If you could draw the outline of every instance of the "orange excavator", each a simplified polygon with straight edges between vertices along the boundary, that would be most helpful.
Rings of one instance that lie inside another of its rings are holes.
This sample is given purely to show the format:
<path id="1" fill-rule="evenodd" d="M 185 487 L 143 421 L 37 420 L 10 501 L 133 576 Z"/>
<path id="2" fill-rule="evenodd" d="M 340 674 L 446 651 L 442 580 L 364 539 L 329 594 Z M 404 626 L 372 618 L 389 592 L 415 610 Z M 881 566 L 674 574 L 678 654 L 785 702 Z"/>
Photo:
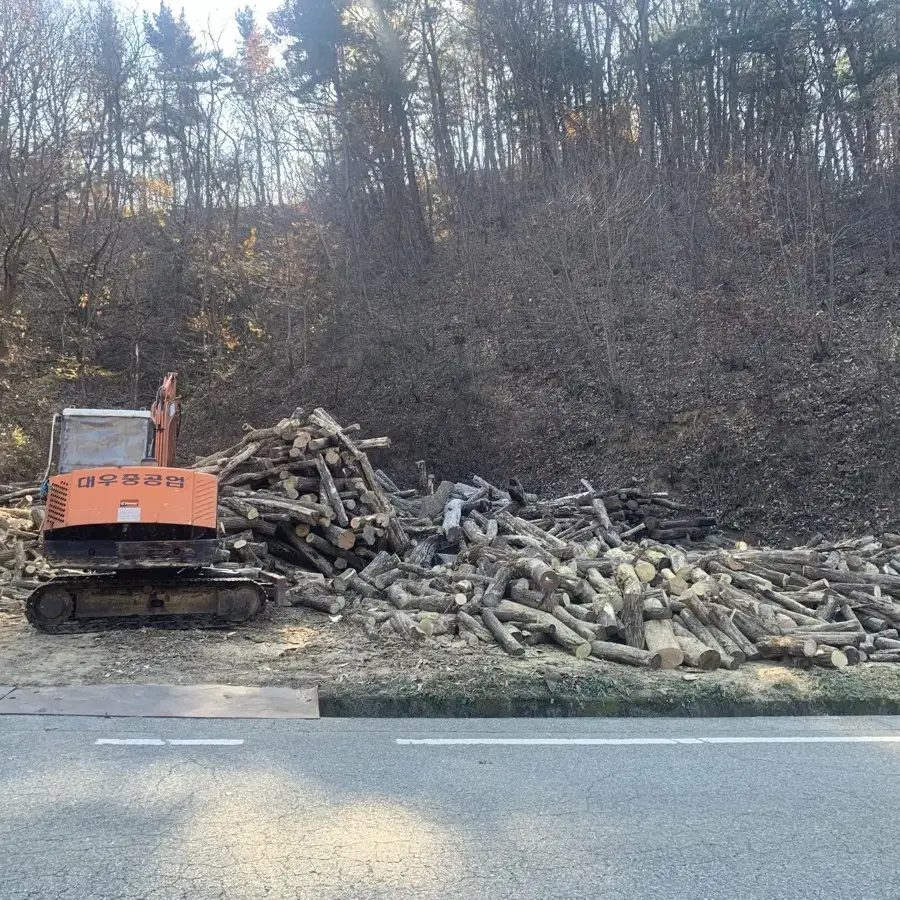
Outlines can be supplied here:
<path id="1" fill-rule="evenodd" d="M 267 601 L 267 585 L 213 567 L 217 549 L 217 480 L 214 475 L 175 467 L 175 453 L 181 415 L 175 372 L 166 375 L 150 410 L 66 409 L 54 418 L 46 490 L 46 511 L 42 528 L 43 550 L 49 564 L 62 572 L 32 593 L 26 604 L 26 615 L 31 624 L 44 631 L 59 632 L 93 619 L 130 616 L 210 615 L 226 621 L 246 621 L 261 611 Z M 55 461 L 58 474 L 49 475 Z"/>

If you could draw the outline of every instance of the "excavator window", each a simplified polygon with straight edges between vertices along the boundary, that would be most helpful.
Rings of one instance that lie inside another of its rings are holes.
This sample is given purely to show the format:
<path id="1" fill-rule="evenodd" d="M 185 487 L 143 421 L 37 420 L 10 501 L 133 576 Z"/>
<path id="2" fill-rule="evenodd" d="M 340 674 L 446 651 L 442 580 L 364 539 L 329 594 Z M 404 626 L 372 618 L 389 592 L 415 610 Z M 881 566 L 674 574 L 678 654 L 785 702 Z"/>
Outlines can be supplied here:
<path id="1" fill-rule="evenodd" d="M 81 469 L 98 467 L 137 466 L 146 463 L 153 454 L 154 424 L 150 413 L 143 411 L 87 410 L 65 409 L 62 414 L 59 444 L 59 472 L 63 474 Z"/>

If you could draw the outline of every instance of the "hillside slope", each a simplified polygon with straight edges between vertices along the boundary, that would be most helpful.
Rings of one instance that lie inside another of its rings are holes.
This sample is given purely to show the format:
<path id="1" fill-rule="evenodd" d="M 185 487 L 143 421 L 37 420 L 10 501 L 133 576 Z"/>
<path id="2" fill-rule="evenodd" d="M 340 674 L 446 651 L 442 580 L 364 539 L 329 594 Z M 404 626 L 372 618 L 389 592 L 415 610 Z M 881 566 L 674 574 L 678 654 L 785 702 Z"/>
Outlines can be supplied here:
<path id="1" fill-rule="evenodd" d="M 813 233 L 792 234 L 773 210 L 746 197 L 746 184 L 715 184 L 692 234 L 682 234 L 678 208 L 647 210 L 639 192 L 602 206 L 586 184 L 554 196 L 474 204 L 467 224 L 448 228 L 428 255 L 399 259 L 374 240 L 364 258 L 350 261 L 336 231 L 326 257 L 320 233 L 286 242 L 283 221 L 243 222 L 220 238 L 216 275 L 220 289 L 239 295 L 241 312 L 217 345 L 190 312 L 204 260 L 185 242 L 159 231 L 145 278 L 164 261 L 177 275 L 154 282 L 153 303 L 140 334 L 141 366 L 136 379 L 129 360 L 134 342 L 127 304 L 111 305 L 93 325 L 89 366 L 71 368 L 50 319 L 24 330 L 0 382 L 0 483 L 41 471 L 52 412 L 63 405 L 146 405 L 165 370 L 179 369 L 187 407 L 181 451 L 186 457 L 222 445 L 246 422 L 266 422 L 301 405 L 328 405 L 342 420 L 360 420 L 369 433 L 388 433 L 396 442 L 388 466 L 401 480 L 412 477 L 414 460 L 425 458 L 436 472 L 451 479 L 475 471 L 499 480 L 514 474 L 535 490 L 573 487 L 581 476 L 609 485 L 635 477 L 686 497 L 749 536 L 798 540 L 814 532 L 900 527 L 895 463 L 900 445 L 900 285 L 893 248 L 879 238 L 883 211 L 843 210 L 859 223 L 850 237 L 830 244 L 827 268 Z M 271 301 L 283 289 L 259 274 L 287 257 L 303 269 L 304 293 L 289 303 Z M 254 269 L 247 274 L 247 233 L 255 237 Z"/>

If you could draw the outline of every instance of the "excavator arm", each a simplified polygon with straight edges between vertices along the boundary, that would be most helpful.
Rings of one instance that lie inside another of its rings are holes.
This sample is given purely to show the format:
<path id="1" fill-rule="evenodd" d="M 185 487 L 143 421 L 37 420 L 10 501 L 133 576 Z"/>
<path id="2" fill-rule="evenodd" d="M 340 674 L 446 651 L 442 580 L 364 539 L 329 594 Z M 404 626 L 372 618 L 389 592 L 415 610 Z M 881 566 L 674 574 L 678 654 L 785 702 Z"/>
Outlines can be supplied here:
<path id="1" fill-rule="evenodd" d="M 177 394 L 177 373 L 172 372 L 167 374 L 159 388 L 155 399 L 150 409 L 155 428 L 155 449 L 154 454 L 158 467 L 174 467 L 177 440 L 181 416 L 181 401 Z"/>

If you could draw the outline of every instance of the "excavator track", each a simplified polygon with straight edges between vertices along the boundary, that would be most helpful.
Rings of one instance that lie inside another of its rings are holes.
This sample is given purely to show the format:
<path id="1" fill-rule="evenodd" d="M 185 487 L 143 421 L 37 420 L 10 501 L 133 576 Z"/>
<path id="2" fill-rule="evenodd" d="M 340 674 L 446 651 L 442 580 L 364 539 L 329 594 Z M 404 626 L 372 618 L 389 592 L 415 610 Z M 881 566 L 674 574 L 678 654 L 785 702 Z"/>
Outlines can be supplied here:
<path id="1" fill-rule="evenodd" d="M 43 585 L 31 594 L 26 602 L 25 613 L 30 624 L 45 633 L 62 634 L 102 628 L 155 624 L 217 626 L 250 621 L 261 613 L 268 601 L 265 586 L 247 578 L 193 570 L 188 573 L 156 570 L 141 570 L 61 576 Z"/>

